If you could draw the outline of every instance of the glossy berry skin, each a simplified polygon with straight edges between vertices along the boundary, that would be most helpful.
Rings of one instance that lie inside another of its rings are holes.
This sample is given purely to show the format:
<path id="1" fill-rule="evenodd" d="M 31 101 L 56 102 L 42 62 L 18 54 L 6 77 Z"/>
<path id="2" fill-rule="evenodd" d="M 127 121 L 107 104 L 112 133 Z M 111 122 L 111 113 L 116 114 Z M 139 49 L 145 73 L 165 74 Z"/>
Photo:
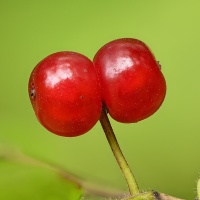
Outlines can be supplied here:
<path id="1" fill-rule="evenodd" d="M 136 39 L 124 38 L 112 41 L 103 46 L 96 54 L 93 61 L 99 77 L 101 86 L 102 98 L 112 118 L 119 122 L 126 123 L 138 122 L 150 116 L 158 110 L 164 100 L 166 92 L 166 83 L 158 63 L 148 47 L 142 42 Z"/>
<path id="2" fill-rule="evenodd" d="M 99 119 L 101 111 L 101 104 L 100 87 L 97 79 L 97 75 L 93 63 L 86 57 L 78 53 L 70 52 L 59 52 L 48 56 L 39 63 L 37 65 L 32 72 L 29 81 L 28 91 L 33 108 L 38 119 L 43 126 L 50 131 L 58 135 L 70 137 L 82 135 L 91 129 Z"/>

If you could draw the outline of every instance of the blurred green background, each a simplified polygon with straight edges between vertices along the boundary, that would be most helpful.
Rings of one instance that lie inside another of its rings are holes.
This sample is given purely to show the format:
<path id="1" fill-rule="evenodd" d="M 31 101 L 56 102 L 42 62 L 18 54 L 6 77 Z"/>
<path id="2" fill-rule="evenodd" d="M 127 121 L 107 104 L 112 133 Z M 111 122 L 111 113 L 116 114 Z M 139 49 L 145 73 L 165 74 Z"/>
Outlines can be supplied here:
<path id="1" fill-rule="evenodd" d="M 45 130 L 37 121 L 28 98 L 27 85 L 30 73 L 35 65 L 46 56 L 54 52 L 66 50 L 80 52 L 92 59 L 96 51 L 103 45 L 113 39 L 124 37 L 130 37 L 137 38 L 145 42 L 150 47 L 161 64 L 167 83 L 167 95 L 164 103 L 158 112 L 150 118 L 135 124 L 120 124 L 111 120 L 121 147 L 138 181 L 139 186 L 143 189 L 152 189 L 172 195 L 188 199 L 194 199 L 196 195 L 196 181 L 199 177 L 200 167 L 200 121 L 200 55 L 200 0 L 185 1 L 177 0 L 162 1 L 156 0 L 147 1 L 133 0 L 69 1 L 60 0 L 56 1 L 30 1 L 20 0 L 18 1 L 0 1 L 0 132 L 0 144 L 12 145 L 35 157 L 58 163 L 74 173 L 95 182 L 127 190 L 125 181 L 115 161 L 99 123 L 89 132 L 82 136 L 74 138 L 63 138 L 52 134 Z M 15 188 L 15 184 L 7 185 L 1 180 L 12 179 L 13 174 L 11 166 L 4 169 L 0 176 L 1 188 L 11 191 Z M 31 184 L 24 184 L 23 186 L 26 191 L 31 188 Z M 19 180 L 13 179 L 17 185 Z"/>

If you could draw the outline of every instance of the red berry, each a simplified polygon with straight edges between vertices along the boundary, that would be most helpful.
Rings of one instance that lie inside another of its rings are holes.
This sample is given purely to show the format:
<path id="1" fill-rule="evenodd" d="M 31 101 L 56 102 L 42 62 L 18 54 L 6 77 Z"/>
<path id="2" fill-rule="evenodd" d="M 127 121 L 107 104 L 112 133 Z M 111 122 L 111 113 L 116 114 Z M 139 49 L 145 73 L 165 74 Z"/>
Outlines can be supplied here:
<path id="1" fill-rule="evenodd" d="M 93 63 L 86 57 L 80 54 L 72 52 L 59 52 L 48 56 L 37 65 L 32 72 L 29 81 L 29 86 L 28 88 L 31 102 L 36 115 L 41 124 L 50 131 L 58 135 L 71 137 L 80 135 L 85 133 L 91 129 L 99 119 L 101 110 L 101 102 L 100 87 L 97 78 L 96 72 Z"/>
<path id="2" fill-rule="evenodd" d="M 97 70 L 100 81 L 102 92 L 102 97 L 110 115 L 117 121 L 127 123 L 136 122 L 144 119 L 156 112 L 161 105 L 164 99 L 166 91 L 166 84 L 159 65 L 148 47 L 142 42 L 136 39 L 125 38 L 123 39 L 118 39 L 110 42 L 103 46 L 96 54 L 94 58 L 94 65 Z"/>

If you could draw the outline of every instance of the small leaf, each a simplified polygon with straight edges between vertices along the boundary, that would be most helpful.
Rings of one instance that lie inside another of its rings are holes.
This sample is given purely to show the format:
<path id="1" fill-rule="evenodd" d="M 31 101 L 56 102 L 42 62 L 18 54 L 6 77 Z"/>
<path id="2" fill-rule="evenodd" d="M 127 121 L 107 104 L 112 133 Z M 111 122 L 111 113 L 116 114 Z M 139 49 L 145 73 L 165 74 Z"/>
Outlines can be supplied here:
<path id="1" fill-rule="evenodd" d="M 197 183 L 197 191 L 198 199 L 200 199 L 200 178 Z"/>
<path id="2" fill-rule="evenodd" d="M 19 164 L 12 163 L 6 162 L 0 162 L 0 186 L 1 190 L 0 195 L 0 199 L 11 200 L 17 200 L 15 199 L 25 200 L 29 199 L 30 200 L 62 200 L 64 199 L 75 200 L 79 199 L 81 195 L 81 191 L 72 184 L 67 181 L 63 178 L 60 177 L 52 171 L 32 166 L 26 166 Z"/>
<path id="3" fill-rule="evenodd" d="M 57 200 L 61 199 L 65 200 L 90 199 L 98 199 L 107 198 L 111 200 L 120 198 L 125 196 L 124 192 L 116 190 L 112 188 L 105 187 L 99 186 L 91 182 L 84 180 L 59 166 L 54 163 L 50 163 L 30 156 L 18 150 L 19 149 L 10 148 L 0 145 L 0 189 L 4 188 L 3 192 L 0 192 L 0 199 L 11 200 L 19 199 L 22 200 L 28 199 L 30 200 L 35 199 L 40 200 Z"/>
<path id="4" fill-rule="evenodd" d="M 26 155 L 19 151 L 11 148 L 7 148 L 0 146 L 0 199 L 11 200 L 17 200 L 15 199 L 25 200 L 29 199 L 30 200 L 64 200 L 75 200 L 79 199 L 82 194 L 82 192 L 78 186 L 73 181 L 66 179 L 71 176 L 66 173 L 62 172 L 62 170 L 54 166 L 42 161 L 38 160 Z"/>

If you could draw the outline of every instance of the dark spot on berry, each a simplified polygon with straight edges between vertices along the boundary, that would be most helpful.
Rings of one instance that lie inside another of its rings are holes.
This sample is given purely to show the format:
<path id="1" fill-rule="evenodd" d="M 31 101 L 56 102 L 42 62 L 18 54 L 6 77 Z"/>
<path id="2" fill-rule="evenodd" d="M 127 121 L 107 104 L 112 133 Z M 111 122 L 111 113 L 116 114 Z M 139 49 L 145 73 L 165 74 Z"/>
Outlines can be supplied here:
<path id="1" fill-rule="evenodd" d="M 159 61 L 157 61 L 158 66 L 160 69 L 161 71 L 162 67 Z"/>
<path id="2" fill-rule="evenodd" d="M 30 97 L 33 99 L 35 99 L 36 94 L 35 93 L 35 89 L 34 88 L 30 90 Z"/>

